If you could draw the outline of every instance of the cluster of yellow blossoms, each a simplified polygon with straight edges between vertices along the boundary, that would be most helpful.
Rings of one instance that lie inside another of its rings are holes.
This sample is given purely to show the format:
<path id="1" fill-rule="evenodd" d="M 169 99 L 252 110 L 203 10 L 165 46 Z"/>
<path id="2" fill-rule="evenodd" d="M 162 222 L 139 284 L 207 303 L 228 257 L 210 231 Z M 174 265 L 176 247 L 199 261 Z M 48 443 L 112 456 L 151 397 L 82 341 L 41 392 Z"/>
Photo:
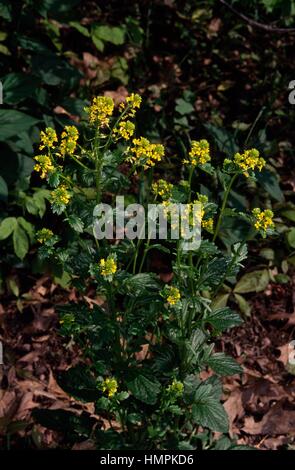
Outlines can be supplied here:
<path id="1" fill-rule="evenodd" d="M 111 97 L 102 96 L 94 97 L 92 103 L 90 107 L 85 109 L 88 113 L 89 119 L 90 124 L 94 125 L 98 125 L 104 127 L 108 125 L 114 109 L 114 103 Z"/>
<path id="2" fill-rule="evenodd" d="M 113 397 L 116 393 L 118 389 L 118 384 L 117 380 L 113 377 L 112 378 L 108 378 L 104 379 L 101 383 L 98 384 L 99 391 L 100 390 L 104 393 L 106 393 L 109 398 Z"/>
<path id="3" fill-rule="evenodd" d="M 163 179 L 159 179 L 158 181 L 153 183 L 152 186 L 152 192 L 153 192 L 155 196 L 161 196 L 163 200 L 167 200 L 171 198 L 172 194 L 173 184 L 169 183 Z"/>
<path id="4" fill-rule="evenodd" d="M 45 132 L 43 131 L 40 132 L 40 144 L 39 149 L 42 150 L 46 147 L 49 148 L 54 148 L 56 143 L 58 142 L 57 135 L 54 129 L 49 127 L 45 129 Z"/>
<path id="5" fill-rule="evenodd" d="M 162 144 L 157 144 L 151 143 L 147 138 L 141 137 L 137 139 L 133 139 L 132 144 L 129 150 L 130 154 L 127 160 L 134 164 L 143 165 L 145 170 L 146 169 L 153 166 L 160 161 L 164 155 L 164 148 Z"/>
<path id="6" fill-rule="evenodd" d="M 124 113 L 125 117 L 134 117 L 136 113 L 137 109 L 139 109 L 141 105 L 142 99 L 138 94 L 131 93 L 130 95 L 126 97 L 126 101 L 120 104 L 120 110 Z"/>
<path id="7" fill-rule="evenodd" d="M 45 243 L 50 240 L 53 236 L 54 235 L 52 231 L 50 229 L 44 228 L 37 232 L 36 237 L 37 241 L 41 244 Z"/>
<path id="8" fill-rule="evenodd" d="M 169 286 L 167 289 L 167 295 L 166 299 L 169 305 L 173 305 L 177 304 L 180 299 L 181 299 L 181 295 L 179 290 L 178 288 L 173 286 Z"/>
<path id="9" fill-rule="evenodd" d="M 116 261 L 113 256 L 108 256 L 108 258 L 107 259 L 101 258 L 99 264 L 100 272 L 102 276 L 107 278 L 110 277 L 111 277 L 116 273 L 117 269 L 117 265 Z"/>
<path id="10" fill-rule="evenodd" d="M 199 141 L 194 141 L 194 139 L 191 143 L 191 149 L 188 155 L 188 159 L 184 159 L 182 163 L 187 164 L 193 166 L 202 165 L 210 161 L 211 157 L 210 156 L 210 150 L 208 141 L 204 139 L 203 139 Z"/>
<path id="11" fill-rule="evenodd" d="M 128 120 L 126 121 L 121 121 L 118 126 L 119 127 L 114 128 L 113 133 L 115 138 L 119 138 L 121 137 L 126 140 L 128 140 L 133 136 L 135 129 L 135 124 Z"/>
<path id="12" fill-rule="evenodd" d="M 258 169 L 260 172 L 264 166 L 265 166 L 266 162 L 263 158 L 258 155 L 260 155 L 258 150 L 256 149 L 245 150 L 243 154 L 237 153 L 236 153 L 233 160 L 236 165 L 242 170 L 246 177 L 250 176 L 249 175 L 248 171 Z"/>
<path id="13" fill-rule="evenodd" d="M 34 157 L 34 158 L 37 163 L 35 164 L 34 169 L 36 172 L 40 173 L 41 180 L 47 177 L 50 172 L 54 170 L 54 165 L 52 160 L 50 156 L 44 155 L 38 155 Z"/>
<path id="14" fill-rule="evenodd" d="M 268 209 L 267 209 L 263 211 L 262 212 L 260 208 L 256 208 L 252 210 L 252 212 L 254 219 L 254 226 L 256 230 L 260 230 L 265 233 L 267 229 L 273 229 L 274 227 L 273 217 L 274 215 L 272 211 Z"/>
<path id="15" fill-rule="evenodd" d="M 64 130 L 61 135 L 60 153 L 63 157 L 67 154 L 71 155 L 73 154 L 75 150 L 77 145 L 77 141 L 79 137 L 79 133 L 76 127 L 74 126 L 65 126 Z"/>
<path id="16" fill-rule="evenodd" d="M 170 385 L 168 386 L 166 390 L 171 394 L 178 397 L 181 396 L 182 396 L 184 388 L 184 384 L 181 382 L 174 379 Z"/>
<path id="17" fill-rule="evenodd" d="M 68 204 L 71 198 L 71 196 L 66 185 L 62 184 L 61 185 L 51 192 L 51 202 L 57 206 L 61 206 L 66 205 Z"/>

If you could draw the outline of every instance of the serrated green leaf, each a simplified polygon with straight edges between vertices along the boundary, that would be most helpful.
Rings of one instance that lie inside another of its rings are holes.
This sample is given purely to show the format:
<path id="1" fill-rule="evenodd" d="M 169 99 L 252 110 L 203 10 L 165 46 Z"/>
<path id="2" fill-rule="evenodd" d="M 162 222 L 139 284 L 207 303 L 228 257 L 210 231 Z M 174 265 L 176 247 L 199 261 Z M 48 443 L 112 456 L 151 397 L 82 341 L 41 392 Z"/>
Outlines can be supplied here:
<path id="1" fill-rule="evenodd" d="M 205 317 L 204 322 L 209 323 L 214 327 L 217 332 L 221 332 L 229 328 L 233 327 L 238 326 L 243 322 L 240 316 L 235 312 L 228 307 L 224 308 L 220 308 L 210 313 Z"/>
<path id="2" fill-rule="evenodd" d="M 228 375 L 232 375 L 242 373 L 243 371 L 242 367 L 230 356 L 225 355 L 224 353 L 220 352 L 221 353 L 216 353 L 209 357 L 207 361 L 207 365 L 217 374 L 223 376 Z"/>
<path id="3" fill-rule="evenodd" d="M 197 424 L 209 429 L 213 431 L 225 433 L 229 432 L 228 431 L 228 418 L 226 413 L 221 403 L 212 396 L 212 386 L 203 384 L 197 389 L 194 399 L 194 403 L 192 406 L 192 418 Z"/>
<path id="4" fill-rule="evenodd" d="M 152 379 L 144 375 L 139 373 L 139 374 L 135 376 L 132 380 L 127 380 L 126 382 L 129 390 L 134 396 L 134 397 L 143 402 L 152 405 L 156 403 L 158 395 L 160 391 L 160 383 L 154 378 Z"/>

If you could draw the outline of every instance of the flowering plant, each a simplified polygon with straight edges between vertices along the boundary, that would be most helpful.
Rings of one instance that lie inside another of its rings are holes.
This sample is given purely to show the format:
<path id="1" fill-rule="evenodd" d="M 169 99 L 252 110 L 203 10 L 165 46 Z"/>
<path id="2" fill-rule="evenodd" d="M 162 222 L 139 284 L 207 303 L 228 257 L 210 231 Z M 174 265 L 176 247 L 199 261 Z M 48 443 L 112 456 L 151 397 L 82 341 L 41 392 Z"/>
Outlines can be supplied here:
<path id="1" fill-rule="evenodd" d="M 255 171 L 260 171 L 266 163 L 253 148 L 224 161 L 223 170 L 213 168 L 209 144 L 206 140 L 192 141 L 182 168 L 183 179 L 154 177 L 157 166 L 166 156 L 163 145 L 135 135 L 136 129 L 133 121 L 142 101 L 139 95 L 131 94 L 117 109 L 111 97 L 97 96 L 86 110 L 87 119 L 78 127 L 66 126 L 59 139 L 54 129 L 48 128 L 41 134 L 40 155 L 36 156 L 35 169 L 51 188 L 51 209 L 71 228 L 44 228 L 37 235 L 40 257 L 54 260 L 67 275 L 70 283 L 80 294 L 80 301 L 59 307 L 61 332 L 80 346 L 85 358 L 83 365 L 72 368 L 60 378 L 61 385 L 75 397 L 95 403 L 95 416 L 83 417 L 83 436 L 93 440 L 99 449 L 139 448 L 144 449 L 196 449 L 203 445 L 205 435 L 212 431 L 228 432 L 228 419 L 221 402 L 220 376 L 242 373 L 242 367 L 232 358 L 215 350 L 214 341 L 222 332 L 241 323 L 240 316 L 230 308 L 217 303 L 219 291 L 226 282 L 236 278 L 247 254 L 246 238 L 236 243 L 225 253 L 219 242 L 231 190 L 237 178 L 255 178 Z M 145 207 L 152 201 L 161 203 L 168 225 L 173 225 L 173 213 L 165 213 L 169 205 L 186 204 L 181 217 L 191 223 L 193 205 L 199 206 L 198 222 L 201 234 L 198 246 L 188 251 L 184 250 L 182 235 L 177 239 L 156 240 L 150 236 L 127 239 L 123 236 L 109 240 L 93 237 L 93 212 L 100 202 L 113 202 L 117 194 L 130 195 Z M 260 233 L 263 237 L 274 229 L 272 210 L 255 208 L 248 214 L 237 214 L 232 209 L 231 216 L 242 215 L 249 225 L 248 237 Z M 213 178 L 218 174 L 224 190 L 221 203 L 200 192 L 199 174 L 205 174 Z M 165 256 L 172 268 L 168 278 L 152 267 L 155 254 Z M 93 288 L 100 300 L 86 303 L 82 298 Z M 35 418 L 45 424 L 43 411 L 35 411 Z M 209 371 L 207 379 L 202 379 L 200 373 L 205 370 Z"/>

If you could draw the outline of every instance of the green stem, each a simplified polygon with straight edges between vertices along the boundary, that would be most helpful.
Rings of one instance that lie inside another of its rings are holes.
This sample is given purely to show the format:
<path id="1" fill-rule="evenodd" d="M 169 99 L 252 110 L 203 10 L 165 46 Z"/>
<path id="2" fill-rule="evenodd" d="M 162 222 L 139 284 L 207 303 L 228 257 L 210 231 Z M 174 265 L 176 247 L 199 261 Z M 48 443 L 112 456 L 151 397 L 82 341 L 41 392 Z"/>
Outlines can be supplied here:
<path id="1" fill-rule="evenodd" d="M 222 220 L 224 212 L 232 186 L 236 179 L 238 175 L 236 172 L 232 177 L 228 186 L 225 192 L 222 204 L 221 209 L 218 220 L 216 226 L 213 238 L 213 242 L 215 241 L 219 233 L 220 227 Z"/>

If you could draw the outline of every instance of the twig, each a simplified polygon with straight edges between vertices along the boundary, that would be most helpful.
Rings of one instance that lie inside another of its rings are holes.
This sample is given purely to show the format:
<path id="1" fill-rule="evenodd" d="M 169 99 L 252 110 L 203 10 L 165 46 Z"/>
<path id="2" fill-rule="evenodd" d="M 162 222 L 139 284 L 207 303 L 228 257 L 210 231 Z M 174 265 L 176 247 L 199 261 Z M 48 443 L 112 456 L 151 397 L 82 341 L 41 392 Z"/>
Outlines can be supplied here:
<path id="1" fill-rule="evenodd" d="M 251 26 L 259 28 L 269 32 L 280 33 L 295 33 L 295 28 L 280 28 L 264 24 L 256 21 L 239 12 L 238 10 L 224 0 L 220 0 L 218 1 L 229 9 L 236 15 L 251 25 Z"/>

